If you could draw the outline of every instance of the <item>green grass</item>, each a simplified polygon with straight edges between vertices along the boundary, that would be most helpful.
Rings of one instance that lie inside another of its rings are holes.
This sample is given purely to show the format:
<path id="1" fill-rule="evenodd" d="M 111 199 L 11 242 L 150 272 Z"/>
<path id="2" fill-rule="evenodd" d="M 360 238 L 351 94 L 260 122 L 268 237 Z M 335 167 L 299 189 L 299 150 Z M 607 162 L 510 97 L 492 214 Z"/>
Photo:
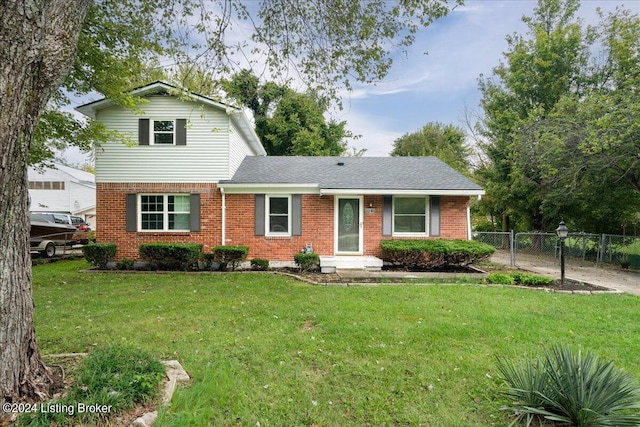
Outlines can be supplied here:
<path id="1" fill-rule="evenodd" d="M 79 369 L 75 372 L 75 382 L 63 398 L 43 403 L 40 407 L 49 409 L 25 413 L 18 420 L 18 426 L 44 426 L 93 425 L 120 411 L 136 407 L 137 404 L 151 400 L 159 394 L 159 387 L 165 371 L 165 366 L 148 352 L 124 346 L 94 349 L 82 362 Z"/>
<path id="2" fill-rule="evenodd" d="M 234 273 L 220 274 L 142 274 L 78 273 L 89 265 L 82 260 L 34 267 L 35 320 L 39 344 L 44 353 L 81 352 L 100 346 L 123 344 L 145 349 L 162 359 L 178 359 L 193 378 L 191 384 L 175 394 L 171 408 L 161 413 L 158 426 L 240 425 L 245 426 L 310 426 L 419 425 L 446 427 L 508 425 L 511 417 L 499 408 L 507 403 L 499 393 L 503 386 L 498 379 L 495 357 L 536 352 L 550 343 L 560 342 L 591 351 L 639 378 L 640 319 L 639 298 L 628 295 L 572 295 L 480 286 L 313 286 L 271 274 Z"/>

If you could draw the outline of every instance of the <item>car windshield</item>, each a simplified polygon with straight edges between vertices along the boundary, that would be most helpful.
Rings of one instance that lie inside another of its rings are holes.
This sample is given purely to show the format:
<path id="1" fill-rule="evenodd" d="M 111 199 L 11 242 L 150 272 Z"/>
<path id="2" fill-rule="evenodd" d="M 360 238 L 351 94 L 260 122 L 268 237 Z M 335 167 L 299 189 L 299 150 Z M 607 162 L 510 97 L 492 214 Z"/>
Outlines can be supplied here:
<path id="1" fill-rule="evenodd" d="M 52 222 L 44 216 L 36 214 L 30 213 L 30 220 L 33 221 L 48 222 Z"/>

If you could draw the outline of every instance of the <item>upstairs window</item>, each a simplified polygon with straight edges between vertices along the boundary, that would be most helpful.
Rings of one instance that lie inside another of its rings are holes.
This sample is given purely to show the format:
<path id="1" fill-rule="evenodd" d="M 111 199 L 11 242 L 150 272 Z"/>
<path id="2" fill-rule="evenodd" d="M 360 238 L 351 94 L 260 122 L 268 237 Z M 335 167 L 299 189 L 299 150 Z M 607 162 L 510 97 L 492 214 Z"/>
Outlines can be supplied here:
<path id="1" fill-rule="evenodd" d="M 167 145 L 174 145 L 175 125 L 174 120 L 153 120 L 153 144 L 158 145 L 162 144 Z"/>
<path id="2" fill-rule="evenodd" d="M 138 143 L 140 146 L 157 145 L 171 145 L 180 146 L 187 145 L 187 119 L 166 119 L 158 120 L 146 118 L 140 118 L 138 121 Z"/>

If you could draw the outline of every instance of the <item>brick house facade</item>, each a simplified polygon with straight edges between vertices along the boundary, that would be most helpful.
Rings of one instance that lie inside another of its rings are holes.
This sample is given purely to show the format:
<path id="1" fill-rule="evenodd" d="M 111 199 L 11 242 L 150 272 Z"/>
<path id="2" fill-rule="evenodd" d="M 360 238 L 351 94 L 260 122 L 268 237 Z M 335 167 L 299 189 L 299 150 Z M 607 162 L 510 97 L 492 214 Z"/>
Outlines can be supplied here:
<path id="1" fill-rule="evenodd" d="M 300 252 L 306 245 L 311 244 L 315 252 L 321 255 L 333 255 L 335 230 L 334 207 L 334 196 L 302 195 L 302 233 L 298 236 L 258 236 L 253 233 L 253 225 L 255 221 L 255 201 L 252 194 L 226 195 L 226 245 L 247 245 L 250 249 L 249 258 L 261 258 L 280 261 L 291 261 L 294 254 Z M 363 255 L 381 256 L 380 241 L 384 239 L 405 238 L 405 237 L 384 236 L 382 232 L 383 215 L 383 195 L 368 195 L 363 198 L 366 209 L 363 221 Z M 467 220 L 467 211 L 469 204 L 469 197 L 452 197 L 442 197 L 441 216 L 448 219 L 441 226 L 440 238 L 459 239 L 468 239 Z"/>
<path id="2" fill-rule="evenodd" d="M 78 107 L 79 111 L 128 137 L 129 142 L 115 141 L 105 143 L 96 154 L 97 241 L 117 244 L 117 259 L 138 259 L 138 248 L 141 243 L 174 242 L 202 244 L 205 252 L 218 245 L 247 245 L 250 249 L 249 258 L 263 258 L 271 261 L 292 262 L 293 255 L 310 246 L 321 256 L 379 256 L 381 239 L 470 238 L 470 202 L 485 193 L 480 187 L 436 158 L 384 157 L 377 158 L 305 157 L 268 157 L 247 116 L 239 109 L 196 94 L 172 93 L 176 88 L 161 81 L 133 91 L 135 95 L 145 98 L 144 111 L 135 113 L 104 99 Z"/>

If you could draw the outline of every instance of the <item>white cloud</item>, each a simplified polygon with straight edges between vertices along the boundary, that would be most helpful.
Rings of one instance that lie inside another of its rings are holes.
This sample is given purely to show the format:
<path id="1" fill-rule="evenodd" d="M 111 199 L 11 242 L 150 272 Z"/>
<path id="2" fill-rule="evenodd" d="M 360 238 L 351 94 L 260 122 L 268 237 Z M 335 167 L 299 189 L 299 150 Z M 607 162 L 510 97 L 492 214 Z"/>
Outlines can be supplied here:
<path id="1" fill-rule="evenodd" d="M 380 120 L 378 116 L 372 115 L 352 110 L 346 113 L 338 120 L 348 120 L 347 127 L 354 135 L 362 135 L 357 139 L 352 139 L 348 140 L 349 146 L 358 149 L 367 149 L 363 156 L 374 157 L 381 157 L 388 156 L 393 147 L 393 141 L 401 136 L 403 132 L 391 130 L 387 123 Z"/>

